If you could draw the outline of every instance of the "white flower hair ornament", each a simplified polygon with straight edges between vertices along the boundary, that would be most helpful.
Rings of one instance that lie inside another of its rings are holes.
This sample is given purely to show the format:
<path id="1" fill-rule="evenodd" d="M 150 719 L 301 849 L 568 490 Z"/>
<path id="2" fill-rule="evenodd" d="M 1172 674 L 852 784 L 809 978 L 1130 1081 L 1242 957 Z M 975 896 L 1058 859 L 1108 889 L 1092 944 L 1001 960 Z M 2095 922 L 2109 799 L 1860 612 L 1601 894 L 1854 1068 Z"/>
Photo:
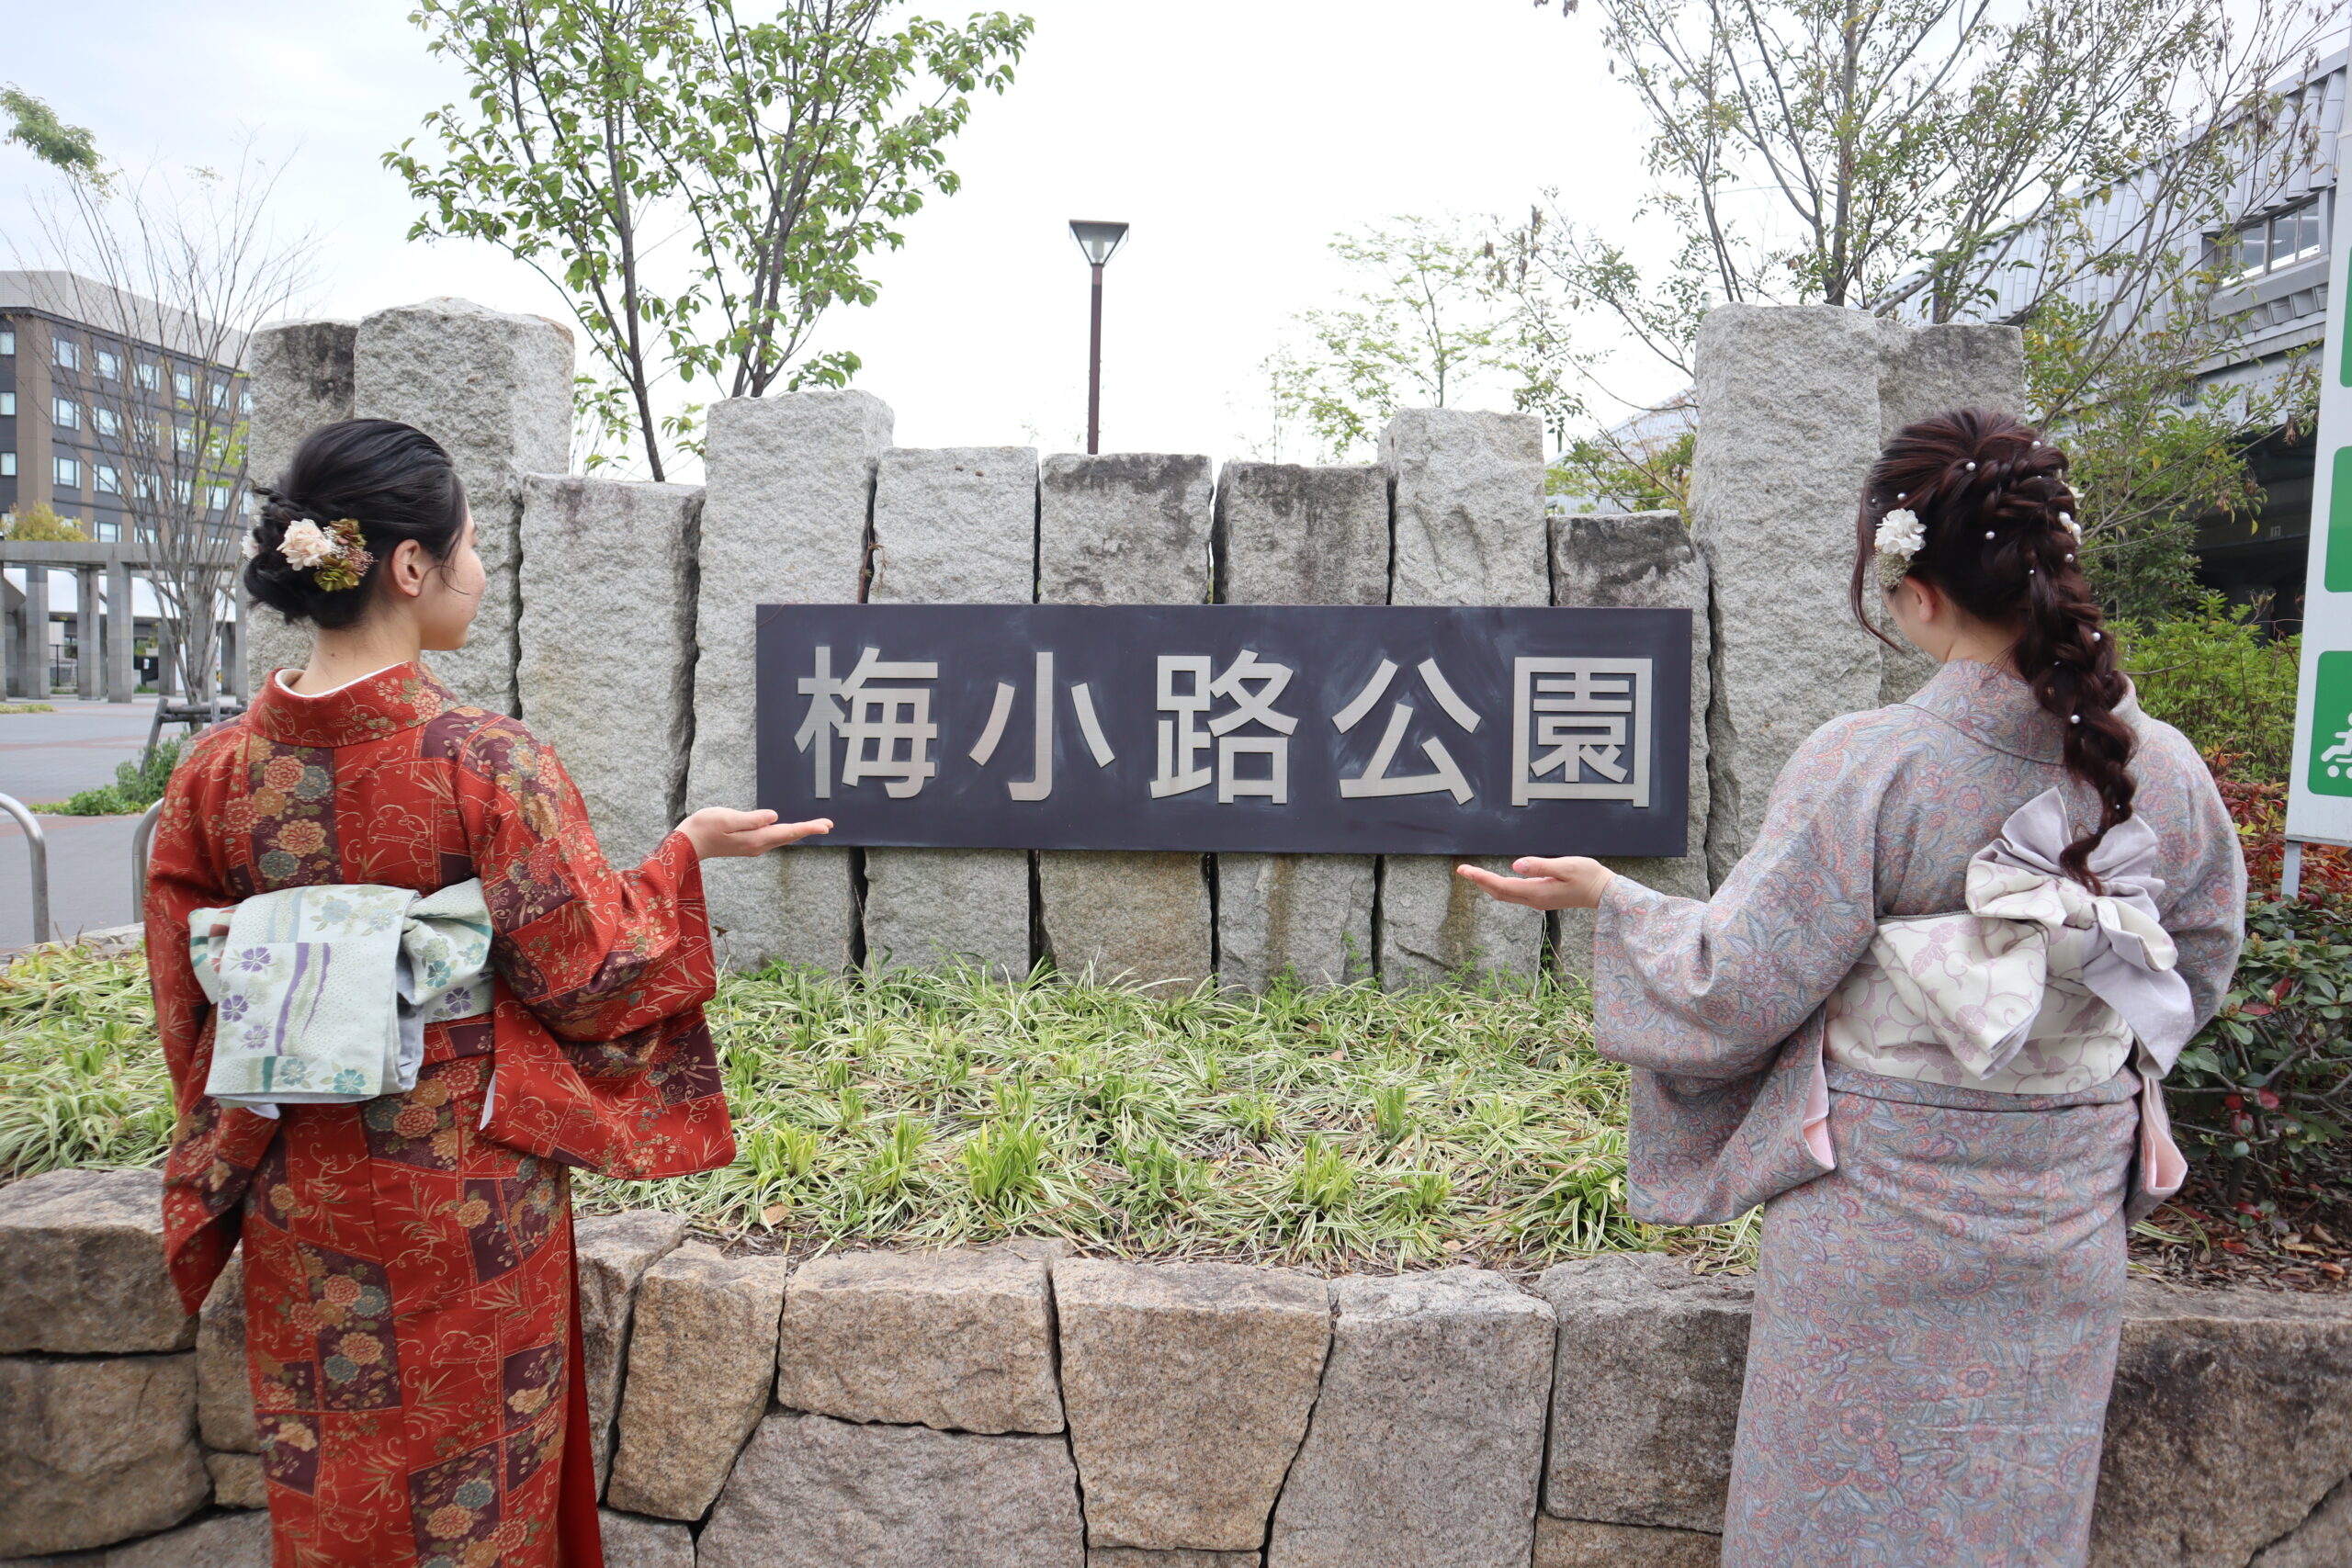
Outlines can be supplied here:
<path id="1" fill-rule="evenodd" d="M 287 524 L 278 551 L 296 570 L 312 570 L 318 588 L 331 592 L 356 587 L 373 562 L 373 556 L 365 548 L 361 527 L 356 519 L 339 519 L 322 527 L 316 521 L 301 517 Z"/>
<path id="2" fill-rule="evenodd" d="M 1875 532 L 1874 542 L 1877 572 L 1882 588 L 1889 591 L 1900 584 L 1909 569 L 1910 561 L 1925 545 L 1925 527 L 1915 513 L 1905 507 L 1885 512 Z"/>

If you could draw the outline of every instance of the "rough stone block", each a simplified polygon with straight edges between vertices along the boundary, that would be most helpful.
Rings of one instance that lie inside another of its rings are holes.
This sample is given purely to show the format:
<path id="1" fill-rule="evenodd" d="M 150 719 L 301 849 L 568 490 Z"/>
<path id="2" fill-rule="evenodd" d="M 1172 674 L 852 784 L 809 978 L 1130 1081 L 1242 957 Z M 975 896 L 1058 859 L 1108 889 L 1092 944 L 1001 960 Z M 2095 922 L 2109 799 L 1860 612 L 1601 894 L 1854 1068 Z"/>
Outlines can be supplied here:
<path id="1" fill-rule="evenodd" d="M 260 1455 L 253 1453 L 215 1451 L 205 1454 L 205 1466 L 211 1481 L 214 1503 L 220 1507 L 234 1509 L 260 1509 L 267 1507 L 266 1473 Z"/>
<path id="2" fill-rule="evenodd" d="M 196 1347 L 198 1357 L 198 1412 L 199 1430 L 207 1448 L 239 1453 L 259 1453 L 259 1439 L 245 1350 L 246 1332 L 242 1250 L 233 1254 L 213 1285 L 199 1316 Z"/>
<path id="3" fill-rule="evenodd" d="M 801 1267 L 791 1280 L 778 1339 L 776 1401 L 788 1408 L 854 1421 L 912 1424 L 985 1434 L 1059 1432 L 1064 1423 L 1054 1368 L 1054 1335 L 1047 1259 L 1007 1251 L 957 1249 L 934 1253 L 854 1253 L 820 1258 Z"/>
<path id="4" fill-rule="evenodd" d="M 2094 1568 L 2237 1568 L 2267 1546 L 2264 1568 L 2295 1560 L 2284 1548 L 2307 1530 L 2313 1547 L 2346 1530 L 2341 1503 L 2332 1519 L 2325 1506 L 2352 1472 L 2352 1300 L 2245 1289 L 2192 1292 L 2136 1281 L 2129 1286 L 2116 1381 L 2109 1404 L 2089 1561 Z"/>
<path id="5" fill-rule="evenodd" d="M 575 1240 L 582 1319 L 584 1371 L 594 1447 L 594 1464 L 600 1492 L 608 1473 L 614 1431 L 639 1290 L 646 1270 L 684 1241 L 684 1218 L 657 1211 L 637 1211 L 620 1214 L 581 1217 L 575 1221 Z"/>
<path id="6" fill-rule="evenodd" d="M 1711 884 L 1720 886 L 1760 827 L 1771 785 L 1794 749 L 1829 717 L 1879 705 L 1882 646 L 1855 622 L 1848 599 L 1861 483 L 1879 451 L 1879 327 L 1871 315 L 1837 308 L 1727 304 L 1708 312 L 1697 343 L 1697 399 L 1702 420 L 1690 496 L 1694 537 L 1710 558 L 1715 603 L 1713 692 L 1709 717 L 1712 805 L 1708 854 Z"/>
<path id="7" fill-rule="evenodd" d="M 2251 1561 L 2247 1568 L 2339 1568 L 2352 1562 L 2352 1477 L 2338 1484 L 2311 1515 L 2286 1537 L 2262 1549 Z"/>
<path id="8" fill-rule="evenodd" d="M 1388 856 L 1382 857 L 1379 895 L 1379 963 L 1382 984 L 1389 989 L 1449 981 L 1458 975 L 1525 980 L 1538 974 L 1544 963 L 1547 930 L 1541 912 L 1491 899 L 1454 872 L 1457 865 L 1467 863 L 1506 874 L 1510 871 L 1511 857 Z"/>
<path id="9" fill-rule="evenodd" d="M 1525 1568 L 1532 1550 L 1554 1351 L 1554 1314 L 1549 1305 L 1487 1270 L 1460 1268 L 1400 1276 L 1344 1278 L 1333 1282 L 1338 1311 L 1319 1396 L 1274 1514 L 1268 1551 L 1269 1568 Z"/>
<path id="10" fill-rule="evenodd" d="M 830 390 L 720 401 L 709 410 L 696 617 L 695 724 L 686 807 L 749 807 L 755 796 L 754 607 L 763 604 L 854 603 L 859 600 L 875 467 L 890 444 L 892 415 L 888 404 L 863 391 Z M 849 963 L 855 927 L 849 852 L 806 845 L 752 859 L 715 862 L 704 868 L 708 908 L 729 964 L 747 968 L 775 958 L 836 971 Z"/>
<path id="11" fill-rule="evenodd" d="M 1550 604 L 1545 536 L 1544 466 L 1541 421 L 1532 415 L 1453 409 L 1418 409 L 1400 412 L 1379 438 L 1381 459 L 1394 479 L 1394 559 L 1390 603 L 1424 605 L 1543 605 Z"/>
<path id="12" fill-rule="evenodd" d="M 32 1177 L 0 1191 L 0 1351 L 99 1354 L 184 1349 L 195 1343 L 197 1321 L 186 1312 L 169 1279 L 164 1253 L 160 1170 L 62 1170 Z"/>
<path id="13" fill-rule="evenodd" d="M 694 1538 L 688 1525 L 604 1509 L 599 1511 L 605 1568 L 695 1568 Z"/>
<path id="14" fill-rule="evenodd" d="M 0 1568 L 270 1568 L 271 1555 L 268 1518 L 265 1512 L 240 1512 L 212 1515 L 182 1527 L 111 1548 L 35 1558 L 8 1558 Z"/>
<path id="15" fill-rule="evenodd" d="M 776 1257 L 727 1258 L 701 1243 L 687 1243 L 647 1269 L 639 1291 L 607 1500 L 616 1509 L 675 1519 L 699 1519 L 718 1493 L 741 1446 L 765 1409 L 774 1376 L 774 1347 L 785 1293 L 786 1261 Z"/>
<path id="16" fill-rule="evenodd" d="M 1151 1266 L 1065 1258 L 1055 1265 L 1065 1408 L 1085 1497 L 1089 1545 L 1246 1551 L 1263 1544 L 1271 1507 L 1305 1432 L 1330 1337 L 1329 1291 L 1322 1281 L 1286 1270 L 1204 1262 Z"/>
<path id="17" fill-rule="evenodd" d="M 354 349 L 353 411 L 356 416 L 399 420 L 424 431 L 447 449 L 466 487 L 488 582 L 466 647 L 433 656 L 430 666 L 458 695 L 500 713 L 516 713 L 514 677 L 519 590 L 521 483 L 525 473 L 563 474 L 570 467 L 574 354 L 570 331 L 543 317 L 497 311 L 460 299 L 440 298 L 372 312 L 359 322 Z"/>
<path id="18" fill-rule="evenodd" d="M 194 1432 L 195 1356 L 180 1354 L 61 1359 L 0 1359 L 0 1559 L 106 1546 L 175 1525 L 204 1504 L 211 1486 Z"/>
<path id="19" fill-rule="evenodd" d="M 1537 1518 L 1532 1568 L 1720 1568 L 1724 1542 L 1719 1536 L 1695 1531 L 1558 1519 L 1544 1515 Z"/>
<path id="20" fill-rule="evenodd" d="M 1220 470 L 1214 518 L 1219 600 L 1226 603 L 1377 605 L 1387 603 L 1389 540 L 1389 473 L 1379 466 L 1314 467 L 1232 460 Z"/>
<path id="21" fill-rule="evenodd" d="M 1193 852 L 1048 852 L 1038 854 L 1038 896 L 1045 944 L 1058 971 L 1074 976 L 1091 969 L 1099 980 L 1144 985 L 1172 981 L 1194 985 L 1211 975 L 1210 910 L 1203 856 Z"/>
<path id="22" fill-rule="evenodd" d="M 1038 465 L 1035 450 L 1021 447 L 892 449 L 880 457 L 874 498 L 874 540 L 868 602 L 893 604 L 1028 604 L 1035 596 Z M 1020 851 L 951 851 L 876 848 L 865 852 L 865 934 L 869 963 L 930 968 L 977 962 L 1007 977 L 1024 976 L 1031 965 L 1029 855 Z"/>
<path id="23" fill-rule="evenodd" d="M 1555 517 L 1550 524 L 1555 604 L 1566 607 L 1679 608 L 1691 611 L 1691 671 L 1687 853 L 1681 857 L 1601 857 L 1612 869 L 1658 891 L 1704 900 L 1711 891 L 1706 857 L 1709 797 L 1706 721 L 1712 687 L 1710 587 L 1707 562 L 1678 513 L 1663 512 Z M 1555 916 L 1555 963 L 1565 975 L 1590 978 L 1594 912 L 1571 908 Z"/>
<path id="24" fill-rule="evenodd" d="M 1753 1294 L 1747 1284 L 1693 1275 L 1680 1260 L 1658 1255 L 1614 1255 L 1562 1263 L 1543 1274 L 1536 1289 L 1558 1314 L 1558 1341 L 1544 1509 L 1557 1517 L 1719 1533 L 1727 1497 L 1731 1450 L 1742 1391 Z"/>
<path id="25" fill-rule="evenodd" d="M 1336 986 L 1372 973 L 1376 858 L 1363 856 L 1228 853 L 1216 857 L 1218 967 L 1222 985 L 1261 993 L 1285 972 L 1309 986 Z"/>
<path id="26" fill-rule="evenodd" d="M 256 483 L 273 484 L 284 471 L 300 440 L 317 426 L 353 416 L 354 349 L 359 324 L 355 321 L 318 319 L 274 322 L 257 329 L 247 342 L 246 368 L 254 404 L 247 429 L 248 470 Z M 245 655 L 249 691 L 257 691 L 273 669 L 306 664 L 311 645 L 311 627 L 288 623 L 281 615 L 245 604 Z"/>
<path id="27" fill-rule="evenodd" d="M 1259 1568 L 1262 1555 L 1255 1551 L 1152 1551 L 1125 1548 L 1091 1548 L 1086 1554 L 1086 1568 Z"/>
<path id="28" fill-rule="evenodd" d="M 619 868 L 634 867 L 654 850 L 684 814 L 686 755 L 694 727 L 695 581 L 702 491 L 695 487 L 531 474 L 523 482 L 519 698 L 533 733 L 555 750 L 582 793 L 605 857 Z M 594 657 L 598 650 L 627 650 L 620 660 Z"/>
<path id="29" fill-rule="evenodd" d="M 1081 1568 L 1083 1553 L 1080 1501 L 1068 1448 L 1058 1438 L 944 1433 L 923 1427 L 855 1425 L 816 1416 L 777 1415 L 762 1421 L 696 1545 L 701 1568 Z"/>

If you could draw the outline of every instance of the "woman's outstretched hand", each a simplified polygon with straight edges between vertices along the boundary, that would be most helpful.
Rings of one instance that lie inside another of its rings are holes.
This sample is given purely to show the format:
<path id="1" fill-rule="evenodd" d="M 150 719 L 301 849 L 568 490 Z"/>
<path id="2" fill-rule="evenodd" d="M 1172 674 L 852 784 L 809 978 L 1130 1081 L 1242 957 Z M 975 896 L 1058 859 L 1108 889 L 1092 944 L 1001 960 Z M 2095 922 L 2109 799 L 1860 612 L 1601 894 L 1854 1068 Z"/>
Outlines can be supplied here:
<path id="1" fill-rule="evenodd" d="M 676 830 L 688 838 L 699 859 L 755 856 L 811 836 L 829 833 L 833 825 L 830 818 L 781 824 L 775 810 L 744 811 L 722 807 L 709 807 L 694 812 L 677 825 Z"/>
<path id="2" fill-rule="evenodd" d="M 1514 876 L 1506 877 L 1470 864 L 1457 865 L 1457 873 L 1495 899 L 1545 910 L 1597 908 L 1614 874 L 1595 859 L 1578 856 L 1554 858 L 1522 857 L 1513 862 Z"/>

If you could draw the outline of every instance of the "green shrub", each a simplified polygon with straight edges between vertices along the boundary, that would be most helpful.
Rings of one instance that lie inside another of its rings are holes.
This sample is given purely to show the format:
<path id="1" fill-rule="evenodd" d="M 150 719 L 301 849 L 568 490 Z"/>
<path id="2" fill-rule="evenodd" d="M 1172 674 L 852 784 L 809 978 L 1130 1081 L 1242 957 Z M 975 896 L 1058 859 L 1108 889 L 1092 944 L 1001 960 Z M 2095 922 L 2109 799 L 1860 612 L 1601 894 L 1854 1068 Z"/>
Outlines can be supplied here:
<path id="1" fill-rule="evenodd" d="M 2237 770 L 2245 779 L 2283 781 L 2290 766 L 2299 666 L 2299 638 L 2267 638 L 2248 605 L 2231 606 L 2217 593 L 2207 593 L 2190 616 L 2143 626 L 2126 620 L 2115 624 L 2121 655 L 2145 712 L 2180 728 L 2200 751 L 2237 757 Z"/>
<path id="2" fill-rule="evenodd" d="M 2343 1166 L 2352 1148 L 2346 1141 L 2347 1112 L 2352 1112 L 2352 1049 L 2345 1021 L 2352 1013 L 2352 896 L 2310 892 L 2300 899 L 2256 902 L 2248 911 L 2245 951 L 2222 1010 L 2184 1053 L 2166 1086 L 2179 1143 L 2208 1179 L 2222 1182 L 2224 1202 L 2236 1202 L 2250 1176 L 2265 1190 L 2306 1183 Z"/>
<path id="3" fill-rule="evenodd" d="M 146 757 L 143 768 L 140 760 L 126 761 L 117 765 L 115 784 L 79 792 L 64 802 L 43 805 L 42 810 L 61 815 L 80 816 L 117 815 L 141 812 L 161 799 L 181 750 L 182 741 L 175 740 L 161 743 Z"/>

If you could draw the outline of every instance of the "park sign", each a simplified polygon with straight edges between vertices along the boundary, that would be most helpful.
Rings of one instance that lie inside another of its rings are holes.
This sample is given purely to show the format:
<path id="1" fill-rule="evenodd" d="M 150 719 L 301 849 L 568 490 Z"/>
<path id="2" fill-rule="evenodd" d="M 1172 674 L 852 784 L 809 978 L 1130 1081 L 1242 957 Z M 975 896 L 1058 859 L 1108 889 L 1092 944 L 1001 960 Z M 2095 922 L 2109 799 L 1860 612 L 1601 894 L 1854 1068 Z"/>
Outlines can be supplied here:
<path id="1" fill-rule="evenodd" d="M 2352 237 L 2340 223 L 2331 263 L 2339 272 L 2328 300 L 2316 435 L 2313 504 L 2302 630 L 2294 763 L 2290 771 L 2286 834 L 2290 840 L 2352 845 L 2352 337 L 2346 333 L 2346 307 L 2352 307 Z M 2348 123 L 2337 145 L 2337 169 L 2352 152 L 2352 123 Z"/>
<path id="2" fill-rule="evenodd" d="M 1691 615 L 1679 609 L 1439 608 L 1201 604 L 1170 606 L 770 604 L 757 609 L 758 803 L 788 819 L 833 818 L 830 843 L 857 846 L 1335 853 L 1685 855 Z"/>

